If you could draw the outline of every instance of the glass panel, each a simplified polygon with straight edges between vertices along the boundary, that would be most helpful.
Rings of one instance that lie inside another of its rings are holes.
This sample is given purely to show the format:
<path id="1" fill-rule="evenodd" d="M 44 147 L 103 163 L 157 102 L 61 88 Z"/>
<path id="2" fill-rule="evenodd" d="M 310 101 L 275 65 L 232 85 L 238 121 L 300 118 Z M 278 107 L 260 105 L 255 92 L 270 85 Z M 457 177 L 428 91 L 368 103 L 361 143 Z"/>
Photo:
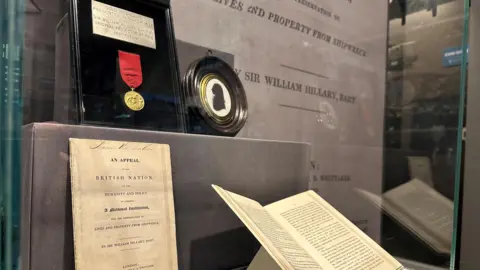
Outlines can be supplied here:
<path id="1" fill-rule="evenodd" d="M 461 83 L 459 97 L 458 124 L 457 147 L 455 175 L 454 204 L 454 218 L 452 242 L 450 265 L 450 269 L 459 269 L 460 265 L 460 252 L 461 254 L 460 244 L 462 213 L 461 209 L 463 200 L 462 195 L 464 172 L 464 164 L 466 132 L 466 115 L 467 87 L 469 42 L 470 14 L 471 0 L 466 0 L 464 3 L 464 30 L 462 40 L 461 79 Z M 460 130 L 462 131 L 460 135 Z"/>
<path id="2" fill-rule="evenodd" d="M 376 263 L 397 270 L 397 260 L 409 269 L 455 269 L 459 194 L 462 178 L 462 138 L 467 60 L 468 0 L 280 0 L 276 1 L 228 0 L 72 0 L 9 0 L 1 2 L 0 23 L 2 49 L 0 80 L 1 269 L 83 269 L 114 269 L 161 268 L 150 250 L 162 250 L 179 269 L 243 269 L 250 264 L 261 245 L 287 269 L 300 260 L 331 270 L 346 262 L 356 269 L 372 267 Z M 285 253 L 278 240 L 265 241 L 272 233 L 265 227 L 274 223 L 290 232 L 282 240 L 308 251 L 296 257 Z M 230 193 L 240 194 L 266 205 L 309 190 L 315 191 L 268 207 L 268 214 L 256 203 Z M 141 153 L 145 149 L 159 154 L 145 164 Z M 351 258 L 368 256 L 375 259 L 353 262 Z M 113 149 L 123 151 L 121 157 L 113 156 Z M 316 230 L 317 239 L 304 234 Z M 155 144 L 169 144 L 169 148 L 151 146 Z M 241 219 L 226 207 L 227 202 Z M 334 209 L 347 218 L 341 219 Z"/>
<path id="3" fill-rule="evenodd" d="M 405 227 L 409 227 L 412 234 L 403 235 L 397 224 L 403 213 L 390 214 L 384 221 L 383 243 L 387 250 L 398 256 L 446 268 L 455 269 L 456 236 L 457 212 L 462 171 L 462 134 L 464 123 L 465 86 L 468 32 L 468 19 L 469 1 L 390 1 L 390 23 L 388 73 L 386 105 L 384 189 L 387 195 L 398 200 L 405 200 L 402 211 L 410 208 L 412 218 L 424 219 L 425 229 L 417 228 L 415 224 L 400 224 Z M 443 235 L 444 241 L 436 242 L 425 235 L 430 234 Z M 412 178 L 420 179 L 424 183 L 407 182 Z M 396 207 L 403 207 L 397 203 Z"/>
<path id="4" fill-rule="evenodd" d="M 23 5 L 22 1 L 9 0 L 1 2 L 0 21 L 1 52 L 0 63 L 0 182 L 1 186 L 0 203 L 1 220 L 0 225 L 0 236 L 1 242 L 0 265 L 1 269 L 17 269 L 19 260 L 20 234 L 20 200 L 21 168 L 20 159 L 22 112 L 22 74 L 23 28 Z"/>

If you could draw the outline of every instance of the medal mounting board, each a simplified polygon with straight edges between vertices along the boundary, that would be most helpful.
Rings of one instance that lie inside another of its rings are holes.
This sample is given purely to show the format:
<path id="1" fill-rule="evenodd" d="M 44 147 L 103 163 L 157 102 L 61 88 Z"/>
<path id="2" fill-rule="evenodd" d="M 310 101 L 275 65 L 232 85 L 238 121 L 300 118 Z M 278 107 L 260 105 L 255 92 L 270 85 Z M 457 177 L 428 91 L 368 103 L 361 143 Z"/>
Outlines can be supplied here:
<path id="1" fill-rule="evenodd" d="M 70 6 L 70 35 L 73 86 L 75 93 L 77 112 L 77 124 L 83 124 L 129 128 L 184 132 L 185 120 L 184 109 L 181 96 L 178 63 L 172 19 L 170 1 L 166 0 L 133 0 L 127 1 L 105 0 L 72 0 Z M 124 95 L 132 89 L 121 79 L 118 50 L 140 55 L 143 81 L 135 91 L 142 95 L 145 101 L 144 109 L 135 112 L 127 107 L 124 101 Z M 99 22 L 106 22 L 118 26 L 119 15 L 136 20 L 125 20 L 123 27 L 121 21 L 117 32 L 98 28 Z M 132 37 L 121 36 L 121 34 L 133 30 Z M 94 8 L 100 7 L 100 12 Z"/>

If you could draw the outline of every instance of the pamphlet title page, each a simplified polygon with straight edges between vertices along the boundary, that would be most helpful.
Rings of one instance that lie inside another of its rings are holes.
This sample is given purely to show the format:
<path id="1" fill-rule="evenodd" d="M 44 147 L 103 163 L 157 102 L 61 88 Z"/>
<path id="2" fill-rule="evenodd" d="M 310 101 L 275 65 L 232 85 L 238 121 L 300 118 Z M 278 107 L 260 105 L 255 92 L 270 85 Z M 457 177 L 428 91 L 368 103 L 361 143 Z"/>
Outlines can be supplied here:
<path id="1" fill-rule="evenodd" d="M 169 145 L 91 140 L 70 139 L 71 152 L 72 200 L 74 224 L 75 260 L 77 270 L 104 269 L 126 269 L 130 270 L 145 269 L 177 269 L 174 210 Z"/>

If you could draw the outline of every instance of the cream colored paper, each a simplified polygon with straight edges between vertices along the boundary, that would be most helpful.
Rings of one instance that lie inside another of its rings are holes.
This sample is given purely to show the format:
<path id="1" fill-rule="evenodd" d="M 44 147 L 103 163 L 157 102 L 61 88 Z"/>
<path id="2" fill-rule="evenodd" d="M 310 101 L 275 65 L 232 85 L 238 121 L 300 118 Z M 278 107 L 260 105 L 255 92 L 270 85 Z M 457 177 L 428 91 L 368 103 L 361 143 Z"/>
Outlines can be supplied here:
<path id="1" fill-rule="evenodd" d="M 279 225 L 259 203 L 250 199 L 225 190 L 217 186 L 213 186 L 217 192 L 244 223 L 247 227 L 282 269 L 296 269 L 300 270 L 321 269 L 320 267 L 290 235 L 286 230 Z"/>
<path id="2" fill-rule="evenodd" d="M 403 269 L 402 265 L 330 205 L 315 193 L 311 191 L 305 192 L 263 207 L 255 201 L 227 191 L 217 186 L 212 186 L 260 242 L 265 250 L 260 250 L 248 270 L 270 269 L 273 260 L 283 270 L 359 269 L 374 270 L 396 270 Z M 265 251 L 270 255 L 271 259 L 266 255 Z"/>
<path id="3" fill-rule="evenodd" d="M 99 35 L 127 42 L 155 49 L 156 47 L 154 24 L 154 19 L 122 9 L 96 1 L 92 1 L 92 15 L 93 33 Z"/>
<path id="4" fill-rule="evenodd" d="M 75 270 L 110 269 L 135 270 L 140 269 L 163 270 L 178 270 L 177 261 L 174 207 L 169 145 L 156 144 L 76 139 L 70 139 L 70 157 L 75 255 Z"/>
<path id="5" fill-rule="evenodd" d="M 321 265 L 323 269 L 356 269 L 379 270 L 393 270 L 402 269 L 401 264 L 334 208 L 313 191 L 308 191 L 277 202 L 264 207 L 279 224 L 288 231 L 317 262 Z"/>

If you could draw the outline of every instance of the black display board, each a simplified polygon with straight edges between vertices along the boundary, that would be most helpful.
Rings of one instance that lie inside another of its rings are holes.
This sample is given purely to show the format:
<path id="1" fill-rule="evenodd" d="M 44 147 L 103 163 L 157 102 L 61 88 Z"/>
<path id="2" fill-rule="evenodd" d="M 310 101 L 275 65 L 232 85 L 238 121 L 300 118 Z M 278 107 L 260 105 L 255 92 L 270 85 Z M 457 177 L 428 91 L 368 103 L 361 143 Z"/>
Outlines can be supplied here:
<path id="1" fill-rule="evenodd" d="M 181 101 L 180 83 L 171 13 L 169 1 L 148 1 L 138 0 L 124 1 L 104 0 L 96 1 L 124 11 L 130 12 L 153 19 L 156 48 L 153 48 L 93 33 L 92 7 L 94 0 L 73 0 L 71 4 L 71 35 L 74 89 L 76 94 L 78 109 L 78 123 L 87 124 L 182 132 L 184 131 L 184 111 Z M 136 90 L 143 98 L 145 102 L 144 108 L 139 111 L 133 111 L 125 105 L 124 96 L 130 89 L 121 77 L 118 50 L 140 55 L 143 82 Z"/>

